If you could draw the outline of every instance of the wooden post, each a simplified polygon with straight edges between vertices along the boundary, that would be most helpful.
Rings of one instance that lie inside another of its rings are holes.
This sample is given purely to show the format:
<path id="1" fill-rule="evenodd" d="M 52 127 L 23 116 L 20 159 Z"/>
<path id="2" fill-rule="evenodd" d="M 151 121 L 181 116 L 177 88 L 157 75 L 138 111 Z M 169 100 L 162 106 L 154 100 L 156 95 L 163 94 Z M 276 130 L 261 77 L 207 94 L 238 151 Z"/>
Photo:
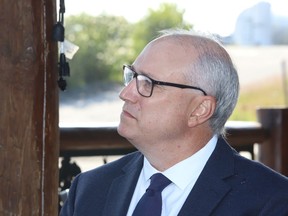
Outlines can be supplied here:
<path id="1" fill-rule="evenodd" d="M 0 13 L 0 23 L 1 27 L 0 36 L 0 216 L 27 216 L 42 215 L 53 216 L 58 214 L 58 159 L 59 145 L 58 112 L 57 64 L 57 44 L 51 38 L 53 25 L 56 21 L 56 1 L 50 0 L 23 0 L 19 1 L 1 0 Z"/>
<path id="2" fill-rule="evenodd" d="M 281 173 L 288 176 L 288 108 L 276 108 L 272 109 L 261 109 L 257 110 L 258 119 L 264 129 L 269 129 L 269 139 L 263 142 L 259 147 L 259 160 L 268 166 Z"/>

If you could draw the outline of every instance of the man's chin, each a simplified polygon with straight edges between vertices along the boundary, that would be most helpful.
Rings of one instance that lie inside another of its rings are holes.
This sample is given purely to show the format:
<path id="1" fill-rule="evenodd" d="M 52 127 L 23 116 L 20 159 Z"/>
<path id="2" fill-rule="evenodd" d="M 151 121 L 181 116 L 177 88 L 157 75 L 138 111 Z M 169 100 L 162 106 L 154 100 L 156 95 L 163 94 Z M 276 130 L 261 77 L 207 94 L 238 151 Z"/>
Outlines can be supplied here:
<path id="1" fill-rule="evenodd" d="M 131 127 L 127 127 L 123 125 L 121 125 L 121 122 L 117 128 L 117 131 L 119 135 L 125 138 L 130 142 L 133 140 L 132 132 Z"/>
<path id="2" fill-rule="evenodd" d="M 130 128 L 126 127 L 122 124 L 121 125 L 121 121 L 117 128 L 117 131 L 119 135 L 125 138 L 127 138 L 128 133 L 129 129 Z"/>

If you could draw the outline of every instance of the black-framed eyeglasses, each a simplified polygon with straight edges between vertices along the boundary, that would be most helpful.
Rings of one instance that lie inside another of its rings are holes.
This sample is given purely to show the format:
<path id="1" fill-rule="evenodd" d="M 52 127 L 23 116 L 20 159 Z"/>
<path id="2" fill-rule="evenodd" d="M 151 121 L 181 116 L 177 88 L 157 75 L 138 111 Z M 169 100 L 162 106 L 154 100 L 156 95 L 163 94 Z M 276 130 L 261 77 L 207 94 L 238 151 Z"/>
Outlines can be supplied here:
<path id="1" fill-rule="evenodd" d="M 149 97 L 153 94 L 154 85 L 162 85 L 175 87 L 185 89 L 183 88 L 188 88 L 197 90 L 201 91 L 206 97 L 207 93 L 204 90 L 198 87 L 180 84 L 168 82 L 158 81 L 151 78 L 142 74 L 138 74 L 138 73 L 134 71 L 130 65 L 123 65 L 124 81 L 124 85 L 127 86 L 135 77 L 136 79 L 136 84 L 137 90 L 140 95 L 144 97 Z"/>

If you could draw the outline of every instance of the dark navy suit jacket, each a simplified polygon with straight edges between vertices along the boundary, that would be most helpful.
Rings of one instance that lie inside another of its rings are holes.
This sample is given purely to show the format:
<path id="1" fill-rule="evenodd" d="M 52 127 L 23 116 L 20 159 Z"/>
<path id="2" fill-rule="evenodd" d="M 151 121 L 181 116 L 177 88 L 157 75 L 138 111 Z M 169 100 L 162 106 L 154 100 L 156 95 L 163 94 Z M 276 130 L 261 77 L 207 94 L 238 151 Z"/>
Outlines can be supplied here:
<path id="1" fill-rule="evenodd" d="M 215 149 L 208 161 L 180 211 L 178 216 L 206 216 L 210 215 L 225 216 L 288 216 L 288 179 L 275 172 L 261 164 L 247 159 L 241 156 L 228 145 L 223 139 L 219 139 Z M 127 212 L 143 163 L 143 156 L 139 151 L 128 155 L 120 159 L 90 171 L 81 174 L 75 178 L 69 192 L 69 196 L 63 207 L 60 216 L 125 216 Z M 189 172 L 189 170 L 183 170 L 183 172 Z"/>

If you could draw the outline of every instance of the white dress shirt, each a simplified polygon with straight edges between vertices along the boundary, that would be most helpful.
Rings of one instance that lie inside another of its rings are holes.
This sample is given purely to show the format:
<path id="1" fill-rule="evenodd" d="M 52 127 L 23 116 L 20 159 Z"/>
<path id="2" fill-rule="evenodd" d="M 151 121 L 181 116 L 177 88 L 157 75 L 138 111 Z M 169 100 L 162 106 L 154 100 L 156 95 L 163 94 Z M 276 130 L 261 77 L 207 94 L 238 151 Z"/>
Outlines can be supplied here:
<path id="1" fill-rule="evenodd" d="M 218 139 L 216 134 L 204 147 L 194 154 L 188 158 L 176 164 L 170 168 L 161 173 L 163 174 L 173 182 L 165 188 L 162 192 L 162 212 L 161 216 L 176 216 L 179 212 L 184 203 L 192 189 L 195 183 L 203 169 L 205 165 L 215 148 Z M 131 216 L 138 202 L 150 184 L 150 177 L 154 174 L 160 172 L 153 167 L 144 156 L 144 162 L 143 167 L 141 172 L 135 189 L 130 204 L 127 214 L 127 216 Z"/>

